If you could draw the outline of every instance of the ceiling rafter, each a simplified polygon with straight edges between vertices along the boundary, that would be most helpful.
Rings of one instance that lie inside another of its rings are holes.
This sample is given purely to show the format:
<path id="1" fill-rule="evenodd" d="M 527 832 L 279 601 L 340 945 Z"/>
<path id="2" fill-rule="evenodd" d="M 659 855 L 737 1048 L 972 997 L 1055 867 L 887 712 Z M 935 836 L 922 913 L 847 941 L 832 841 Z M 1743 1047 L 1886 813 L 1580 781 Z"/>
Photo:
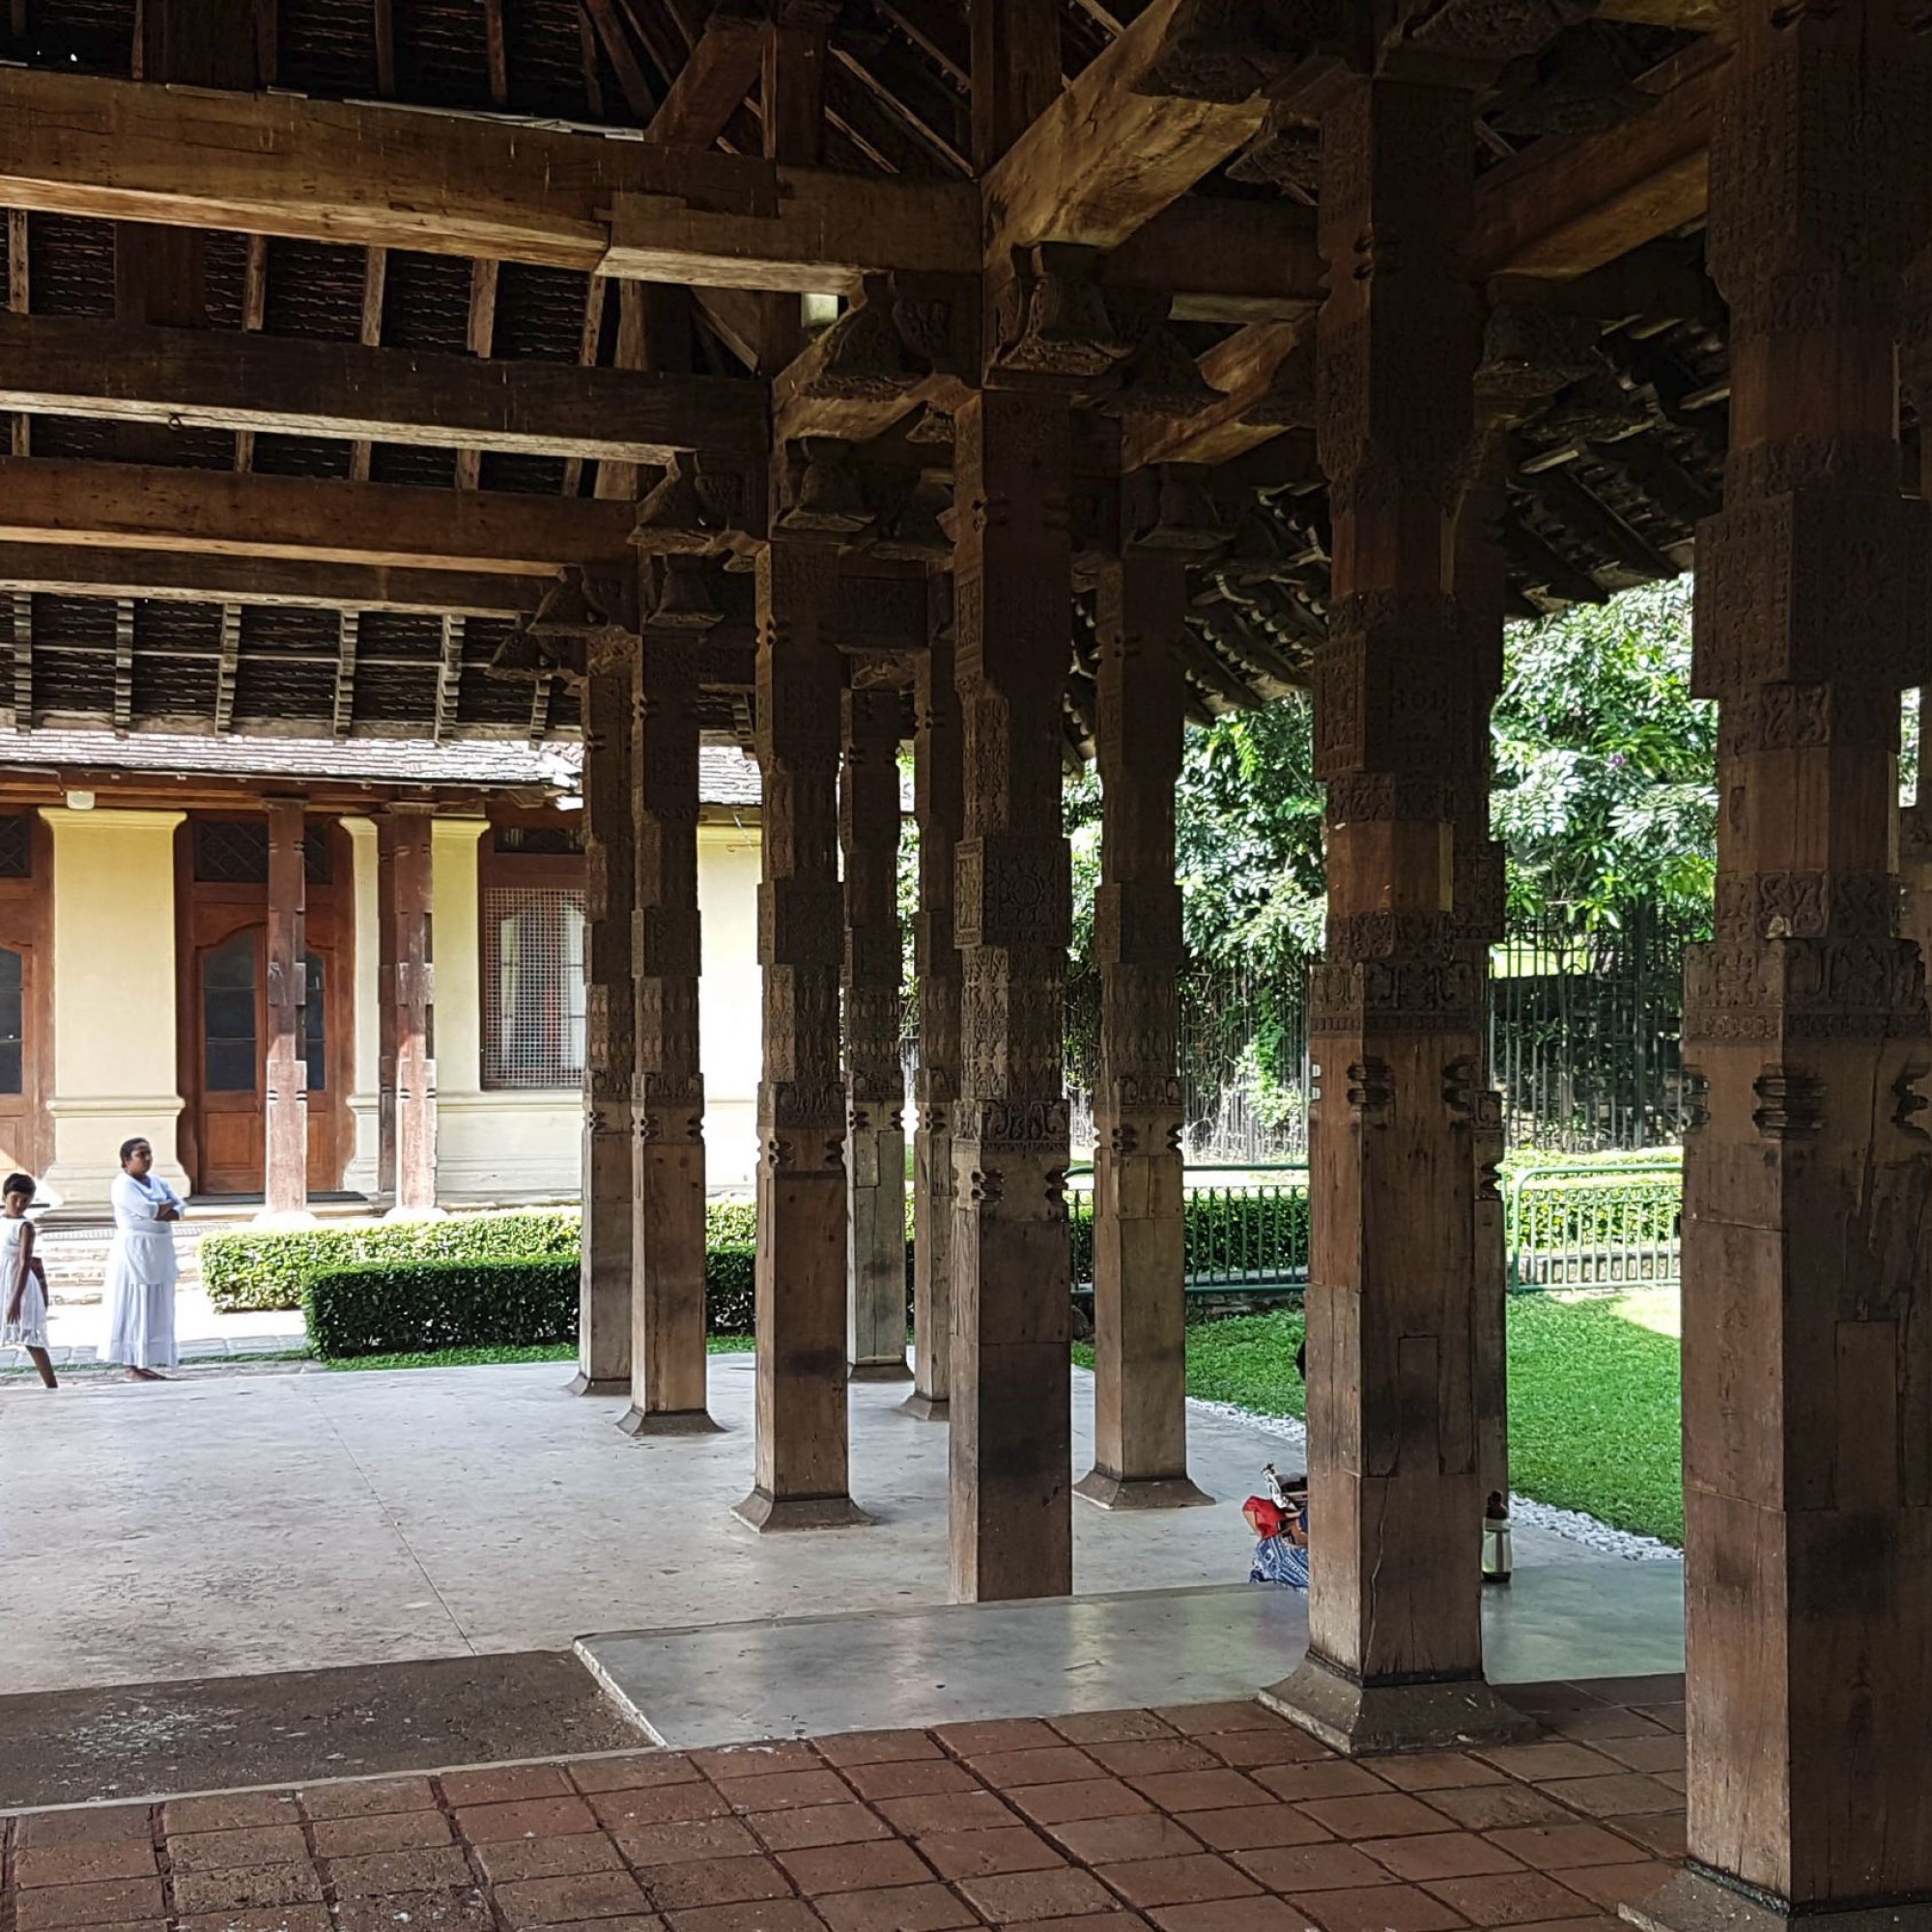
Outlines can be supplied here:
<path id="1" fill-rule="evenodd" d="M 346 739 L 353 728 L 361 612 L 346 609 L 339 615 L 335 684 L 332 707 L 332 735 L 338 740 Z"/>
<path id="2" fill-rule="evenodd" d="M 221 607 L 219 639 L 214 705 L 214 728 L 217 735 L 226 735 L 232 731 L 241 652 L 242 611 L 239 604 L 229 603 Z"/>
<path id="3" fill-rule="evenodd" d="M 113 727 L 117 734 L 128 732 L 132 727 L 132 685 L 135 635 L 135 599 L 124 598 L 116 601 L 114 611 L 114 645 Z"/>
<path id="4" fill-rule="evenodd" d="M 459 616 L 445 616 L 442 620 L 440 663 L 438 667 L 432 735 L 437 744 L 446 743 L 454 722 L 460 691 L 467 620 Z"/>
<path id="5" fill-rule="evenodd" d="M 14 729 L 24 733 L 32 724 L 35 689 L 35 650 L 33 602 L 31 594 L 15 589 L 11 599 L 11 618 L 13 666 L 11 708 Z"/>

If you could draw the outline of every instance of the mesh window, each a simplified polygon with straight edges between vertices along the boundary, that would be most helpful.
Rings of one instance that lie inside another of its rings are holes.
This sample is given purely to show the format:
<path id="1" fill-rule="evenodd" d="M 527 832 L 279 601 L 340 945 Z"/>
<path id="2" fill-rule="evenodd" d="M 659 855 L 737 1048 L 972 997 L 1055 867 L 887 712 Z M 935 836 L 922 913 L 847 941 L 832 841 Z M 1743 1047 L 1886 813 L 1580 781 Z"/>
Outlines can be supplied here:
<path id="1" fill-rule="evenodd" d="M 204 1085 L 210 1093 L 253 1093 L 257 1086 L 256 952 L 254 934 L 243 931 L 207 956 L 203 973 Z"/>
<path id="2" fill-rule="evenodd" d="M 198 819 L 194 823 L 194 877 L 202 883 L 267 884 L 269 864 L 269 834 L 266 822 Z M 304 876 L 309 885 L 332 884 L 332 847 L 327 826 L 314 824 L 304 829 Z"/>
<path id="3" fill-rule="evenodd" d="M 554 1088 L 580 1085 L 583 1074 L 585 1013 L 583 956 L 584 919 L 582 894 L 558 889 L 493 888 L 486 892 L 484 907 L 487 977 L 484 1053 L 485 1083 L 496 1087 Z"/>
<path id="4" fill-rule="evenodd" d="M 32 819 L 26 814 L 0 815 L 0 878 L 25 878 L 31 876 Z"/>
<path id="5" fill-rule="evenodd" d="M 326 993 L 324 963 L 318 954 L 308 953 L 305 959 L 306 997 L 301 1015 L 302 1036 L 299 1043 L 306 1069 L 306 1088 L 312 1094 L 326 1092 L 327 1043 L 325 997 Z"/>
<path id="6" fill-rule="evenodd" d="M 527 826 L 506 825 L 496 828 L 494 838 L 495 851 L 504 854 L 554 856 L 570 856 L 581 854 L 583 848 L 581 828 L 574 826 Z"/>
<path id="7" fill-rule="evenodd" d="M 24 1038 L 23 1034 L 23 954 L 11 949 L 0 949 L 0 1094 L 17 1095 L 23 1092 Z"/>

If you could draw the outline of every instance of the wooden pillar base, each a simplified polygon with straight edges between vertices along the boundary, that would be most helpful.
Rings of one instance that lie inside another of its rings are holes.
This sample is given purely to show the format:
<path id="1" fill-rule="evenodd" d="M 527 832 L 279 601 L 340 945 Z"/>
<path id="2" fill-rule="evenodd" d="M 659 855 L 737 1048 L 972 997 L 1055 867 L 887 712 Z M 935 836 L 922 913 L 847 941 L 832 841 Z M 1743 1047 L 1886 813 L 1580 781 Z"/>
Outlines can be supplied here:
<path id="1" fill-rule="evenodd" d="M 1074 1493 L 1099 1508 L 1125 1512 L 1210 1506 L 1215 1500 L 1185 1476 L 1134 1478 L 1108 1473 L 1097 1466 L 1074 1485 Z"/>
<path id="2" fill-rule="evenodd" d="M 950 1422 L 950 1398 L 937 1398 L 917 1390 L 896 1407 L 896 1411 L 918 1420 L 942 1423 Z"/>
<path id="3" fill-rule="evenodd" d="M 849 1382 L 899 1383 L 912 1381 L 913 1378 L 911 1369 L 902 1358 L 896 1361 L 883 1360 L 855 1363 L 849 1367 L 848 1378 Z"/>
<path id="4" fill-rule="evenodd" d="M 1259 1692 L 1262 1702 L 1337 1751 L 1351 1756 L 1445 1749 L 1533 1741 L 1539 1730 L 1534 1720 L 1506 1703 L 1485 1680 L 1478 1678 L 1424 1683 L 1364 1684 L 1311 1656 L 1285 1680 Z"/>
<path id="5" fill-rule="evenodd" d="M 733 1510 L 734 1516 L 759 1533 L 866 1526 L 875 1521 L 847 1495 L 777 1498 L 765 1490 L 756 1489 Z"/>
<path id="6" fill-rule="evenodd" d="M 1675 1873 L 1655 1895 L 1620 1906 L 1621 1918 L 1645 1932 L 1792 1932 L 1796 1926 L 1828 1923 L 1834 1932 L 1932 1932 L 1932 1899 L 1925 1898 L 1833 1910 L 1828 1915 L 1793 1912 L 1789 1902 L 1762 1897 L 1741 1889 L 1693 1865 Z"/>
<path id="7" fill-rule="evenodd" d="M 683 1436 L 724 1433 L 722 1425 L 718 1424 L 704 1408 L 680 1411 L 647 1410 L 634 1404 L 617 1426 L 624 1435 L 632 1437 Z"/>
<path id="8" fill-rule="evenodd" d="M 580 1370 L 567 1386 L 567 1392 L 579 1396 L 605 1397 L 629 1396 L 631 1383 L 628 1373 L 621 1376 L 607 1378 L 595 1378 Z"/>

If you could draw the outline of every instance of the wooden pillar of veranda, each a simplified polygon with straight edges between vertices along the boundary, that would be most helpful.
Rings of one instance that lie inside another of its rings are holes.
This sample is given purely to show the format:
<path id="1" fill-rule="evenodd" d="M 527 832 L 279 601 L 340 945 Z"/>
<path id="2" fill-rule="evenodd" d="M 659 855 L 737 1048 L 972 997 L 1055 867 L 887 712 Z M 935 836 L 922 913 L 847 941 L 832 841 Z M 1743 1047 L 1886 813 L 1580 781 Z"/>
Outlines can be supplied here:
<path id="1" fill-rule="evenodd" d="M 959 699 L 955 683 L 952 580 L 936 573 L 929 581 L 929 644 L 915 666 L 915 812 L 919 842 L 919 901 L 914 939 L 919 1015 L 914 1177 L 914 1391 L 900 1407 L 920 1420 L 948 1420 L 952 1387 L 952 1296 L 954 1203 L 953 1122 L 959 1092 L 961 981 L 954 929 L 954 869 L 963 818 Z"/>
<path id="2" fill-rule="evenodd" d="M 900 701 L 896 688 L 847 689 L 843 696 L 843 748 L 839 799 L 845 925 L 843 998 L 847 1118 L 848 1274 L 847 1360 L 854 1380 L 908 1380 L 905 1204 L 904 1074 L 900 1049 L 902 1010 L 902 944 L 897 908 L 900 801 L 897 757 Z"/>
<path id="3" fill-rule="evenodd" d="M 627 1393 L 631 1378 L 634 1222 L 632 1100 L 634 1067 L 633 915 L 635 885 L 631 745 L 638 647 L 636 639 L 614 633 L 588 639 L 582 693 L 584 895 L 585 1052 L 581 1191 L 582 1224 L 579 1351 L 573 1392 L 602 1396 Z"/>
<path id="4" fill-rule="evenodd" d="M 1094 1469 L 1076 1486 L 1081 1496 L 1107 1508 L 1162 1508 L 1209 1502 L 1188 1477 L 1185 1400 L 1182 1102 L 1179 1067 L 1179 978 L 1182 962 L 1180 892 L 1175 876 L 1175 796 L 1182 758 L 1186 692 L 1179 652 L 1186 613 L 1185 561 L 1176 554 L 1129 552 L 1102 571 L 1098 592 L 1097 763 L 1103 793 L 1101 878 L 1095 900 L 1094 949 L 1101 972 L 1100 1070 L 1095 1098 L 1094 1221 L 1095 1398 Z"/>
<path id="5" fill-rule="evenodd" d="M 307 1208 L 307 1121 L 305 1000 L 306 992 L 304 808 L 299 798 L 270 798 L 266 803 L 269 846 L 266 965 L 268 1025 L 265 1063 L 265 1215 L 271 1218 L 302 1217 Z"/>
<path id="6" fill-rule="evenodd" d="M 437 1141 L 434 1065 L 430 1049 L 430 1025 L 434 992 L 432 947 L 433 886 L 431 817 L 429 811 L 391 807 L 378 820 L 379 1106 L 379 1182 L 394 1213 L 431 1213 L 437 1206 Z"/>
<path id="7" fill-rule="evenodd" d="M 1320 242 L 1332 272 L 1318 335 L 1318 440 L 1332 494 L 1333 584 L 1329 633 L 1314 667 L 1317 773 L 1327 781 L 1328 936 L 1312 986 L 1312 1238 L 1308 1343 L 1312 1574 L 1308 1660 L 1265 1698 L 1337 1749 L 1366 1751 L 1518 1734 L 1526 1727 L 1482 1680 L 1479 1481 L 1473 1367 L 1475 1134 L 1481 1117 L 1482 976 L 1452 912 L 1456 801 L 1474 780 L 1470 652 L 1451 600 L 1450 514 L 1468 452 L 1480 335 L 1473 295 L 1459 267 L 1473 206 L 1469 95 L 1453 88 L 1378 78 L 1348 82 L 1324 117 Z"/>
<path id="8" fill-rule="evenodd" d="M 1706 1094 L 1686 1145 L 1683 1332 L 1690 1868 L 1639 1912 L 1655 1927 L 1769 1927 L 1798 1920 L 1915 1929 L 1932 1922 L 1932 1140 L 1927 1133 L 1928 1009 L 1919 949 L 1897 934 L 1891 823 L 1901 688 L 1926 674 L 1928 508 L 1901 496 L 1894 359 L 1904 273 L 1927 244 L 1932 185 L 1918 133 L 1932 119 L 1928 50 L 1909 19 L 1879 0 L 1827 9 L 1747 0 L 1714 120 L 1708 263 L 1730 310 L 1730 438 L 1722 510 L 1699 529 L 1692 689 L 1720 702 L 1716 937 L 1687 960 L 1685 1053 Z"/>
<path id="9" fill-rule="evenodd" d="M 757 574 L 756 736 L 762 786 L 759 946 L 762 970 L 763 1073 L 759 1087 L 756 1275 L 756 1479 L 737 1514 L 757 1530 L 834 1526 L 868 1521 L 849 1496 L 846 1360 L 845 1095 L 841 1068 L 839 1009 L 843 910 L 838 868 L 838 780 L 840 746 L 841 660 L 826 629 L 836 556 L 828 548 L 774 538 L 759 553 Z"/>
<path id="10" fill-rule="evenodd" d="M 961 526 L 955 547 L 956 671 L 963 729 L 963 836 L 957 847 L 955 927 L 962 967 L 961 1092 L 954 1127 L 955 1186 L 951 1484 L 952 1589 L 964 1602 L 1065 1594 L 1071 1590 L 1069 1254 L 1064 1176 L 1070 1157 L 1062 1051 L 1065 959 L 1070 932 L 1070 857 L 1062 829 L 1062 693 L 1071 641 L 1070 413 L 1061 397 L 989 388 L 975 394 L 956 414 L 955 459 Z"/>
<path id="11" fill-rule="evenodd" d="M 704 1095 L 699 1055 L 700 935 L 697 849 L 699 809 L 698 630 L 645 618 L 631 724 L 630 789 L 634 846 L 634 1022 L 631 1406 L 621 1426 L 631 1435 L 708 1433 L 714 1429 L 707 1407 Z M 663 582 L 677 569 L 701 567 L 669 558 L 655 565 Z"/>

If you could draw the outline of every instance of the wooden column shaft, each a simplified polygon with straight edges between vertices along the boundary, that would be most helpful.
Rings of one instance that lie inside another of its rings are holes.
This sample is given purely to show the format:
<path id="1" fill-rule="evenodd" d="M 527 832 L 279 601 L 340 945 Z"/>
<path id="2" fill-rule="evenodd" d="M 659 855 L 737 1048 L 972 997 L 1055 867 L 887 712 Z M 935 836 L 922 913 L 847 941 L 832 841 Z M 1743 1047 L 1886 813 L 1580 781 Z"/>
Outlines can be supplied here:
<path id="1" fill-rule="evenodd" d="M 297 1215 L 305 1211 L 307 1200 L 307 1107 L 304 1013 L 306 991 L 304 810 L 300 799 L 273 798 L 266 802 L 269 840 L 266 968 L 269 1023 L 265 1073 L 265 1209 L 269 1214 Z"/>
<path id="2" fill-rule="evenodd" d="M 430 815 L 426 812 L 385 811 L 379 819 L 379 994 L 381 1012 L 383 1117 L 388 1131 L 382 1182 L 391 1193 L 395 1209 L 424 1212 L 436 1207 L 435 1065 L 430 1053 L 430 1027 L 434 991 L 432 945 L 433 878 Z"/>

